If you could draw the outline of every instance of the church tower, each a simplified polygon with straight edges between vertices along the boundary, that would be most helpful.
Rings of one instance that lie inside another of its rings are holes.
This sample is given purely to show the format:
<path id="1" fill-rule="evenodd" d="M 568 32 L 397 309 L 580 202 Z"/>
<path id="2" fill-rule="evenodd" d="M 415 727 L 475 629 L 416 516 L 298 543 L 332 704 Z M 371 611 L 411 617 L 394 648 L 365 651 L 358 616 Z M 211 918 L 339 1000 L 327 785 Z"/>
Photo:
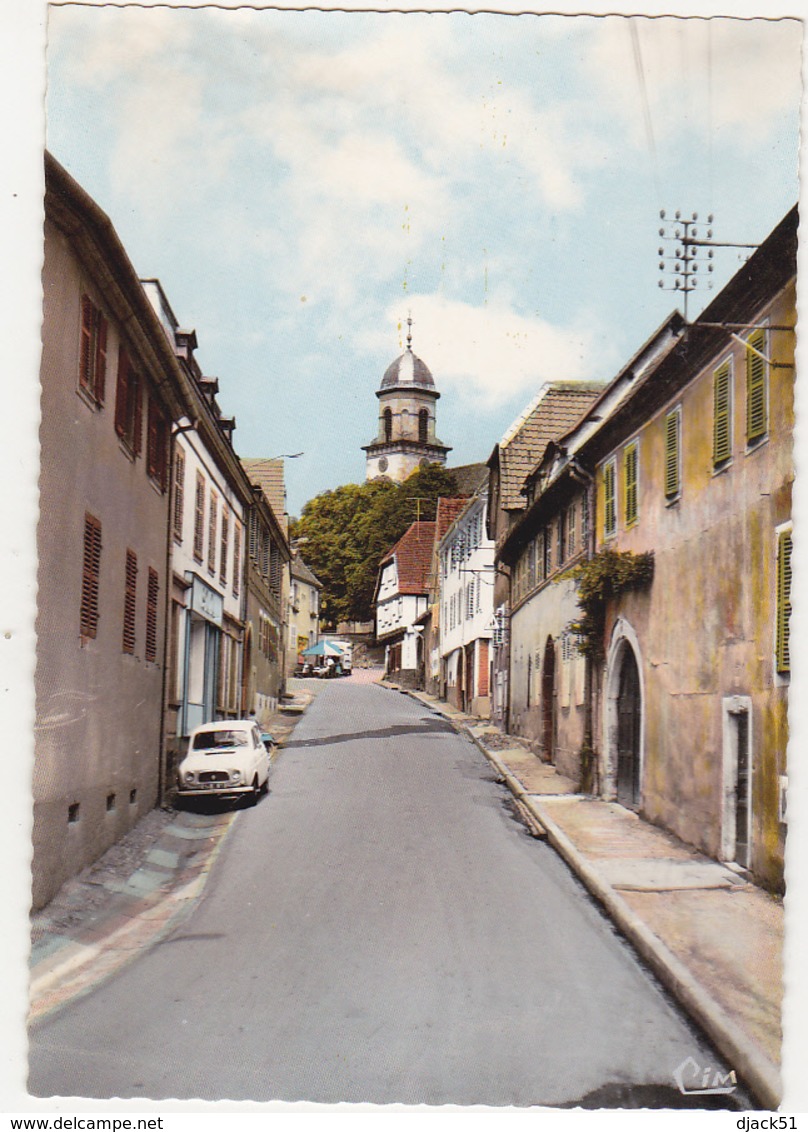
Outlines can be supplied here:
<path id="1" fill-rule="evenodd" d="M 436 403 L 440 396 L 428 367 L 412 351 L 411 321 L 408 317 L 407 349 L 387 368 L 376 395 L 379 400 L 379 421 L 377 438 L 363 449 L 366 453 L 366 479 L 385 478 L 399 483 L 420 467 L 432 464 L 445 465 L 447 454 L 451 450 L 436 437 Z"/>

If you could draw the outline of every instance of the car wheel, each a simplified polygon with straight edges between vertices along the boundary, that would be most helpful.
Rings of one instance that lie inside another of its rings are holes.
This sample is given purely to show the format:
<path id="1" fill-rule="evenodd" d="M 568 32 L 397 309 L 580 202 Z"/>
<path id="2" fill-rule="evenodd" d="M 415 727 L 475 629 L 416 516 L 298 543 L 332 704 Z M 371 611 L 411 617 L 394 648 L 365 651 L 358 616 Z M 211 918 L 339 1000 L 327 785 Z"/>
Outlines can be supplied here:
<path id="1" fill-rule="evenodd" d="M 249 807 L 254 807 L 257 803 L 259 795 L 259 787 L 257 775 L 253 780 L 251 792 L 247 795 L 246 804 Z"/>

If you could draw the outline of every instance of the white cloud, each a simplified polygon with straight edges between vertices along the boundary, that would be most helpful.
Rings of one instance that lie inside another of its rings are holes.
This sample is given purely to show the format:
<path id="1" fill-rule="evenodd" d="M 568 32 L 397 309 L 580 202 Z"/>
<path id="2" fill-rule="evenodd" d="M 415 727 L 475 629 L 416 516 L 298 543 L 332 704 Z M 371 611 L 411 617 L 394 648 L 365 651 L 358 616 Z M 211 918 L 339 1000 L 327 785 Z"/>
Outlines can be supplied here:
<path id="1" fill-rule="evenodd" d="M 413 320 L 413 350 L 431 369 L 439 391 L 450 391 L 479 407 L 493 409 L 520 395 L 530 397 L 546 380 L 592 380 L 602 376 L 604 360 L 601 335 L 594 324 L 583 322 L 565 327 L 553 326 L 541 319 L 522 317 L 501 301 L 493 300 L 479 307 L 435 294 L 414 294 L 386 310 L 386 326 L 398 325 L 402 349 L 406 330 L 401 321 L 402 307 L 410 308 Z M 359 336 L 357 344 L 379 352 L 389 351 L 390 332 L 376 331 Z"/>

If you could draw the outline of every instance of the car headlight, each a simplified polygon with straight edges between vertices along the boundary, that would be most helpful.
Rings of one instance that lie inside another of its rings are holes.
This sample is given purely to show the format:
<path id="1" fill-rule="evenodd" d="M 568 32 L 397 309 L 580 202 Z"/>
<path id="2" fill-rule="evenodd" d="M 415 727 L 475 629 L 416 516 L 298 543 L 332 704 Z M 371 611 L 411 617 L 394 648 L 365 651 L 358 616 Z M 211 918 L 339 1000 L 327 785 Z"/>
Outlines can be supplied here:
<path id="1" fill-rule="evenodd" d="M 242 777 L 241 772 L 237 770 L 234 770 L 230 772 L 231 783 L 236 784 L 240 782 Z"/>
<path id="2" fill-rule="evenodd" d="M 189 770 L 184 772 L 183 779 L 186 784 L 192 784 L 195 780 L 195 773 Z"/>

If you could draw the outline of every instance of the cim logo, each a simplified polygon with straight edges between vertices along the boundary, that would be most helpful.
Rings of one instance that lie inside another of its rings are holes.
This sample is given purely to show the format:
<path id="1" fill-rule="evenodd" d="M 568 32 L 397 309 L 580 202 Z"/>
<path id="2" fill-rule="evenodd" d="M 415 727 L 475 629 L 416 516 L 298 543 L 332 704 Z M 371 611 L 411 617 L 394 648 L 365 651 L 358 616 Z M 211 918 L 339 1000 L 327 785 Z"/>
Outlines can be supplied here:
<path id="1" fill-rule="evenodd" d="M 724 1074 L 710 1066 L 703 1067 L 698 1064 L 694 1058 L 688 1057 L 674 1072 L 673 1077 L 681 1093 L 687 1095 L 728 1095 L 735 1091 L 737 1084 L 736 1074 L 733 1069 Z"/>

